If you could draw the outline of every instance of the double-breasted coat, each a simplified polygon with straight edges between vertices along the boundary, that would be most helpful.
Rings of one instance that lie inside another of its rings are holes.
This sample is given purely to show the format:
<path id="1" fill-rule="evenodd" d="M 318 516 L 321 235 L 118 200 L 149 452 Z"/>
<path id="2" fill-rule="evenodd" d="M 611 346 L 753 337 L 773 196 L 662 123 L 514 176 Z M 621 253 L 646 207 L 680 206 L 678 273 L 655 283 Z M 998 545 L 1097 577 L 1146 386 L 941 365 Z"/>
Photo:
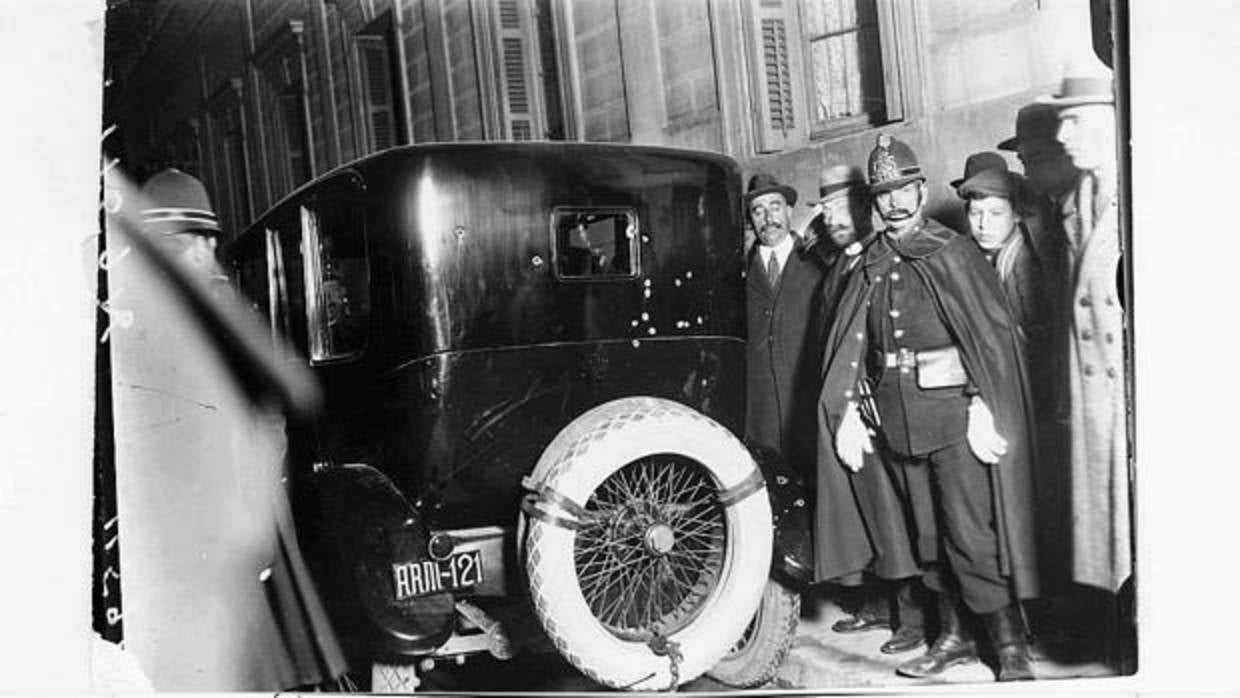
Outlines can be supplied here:
<path id="1" fill-rule="evenodd" d="M 1130 504 L 1124 351 L 1124 315 L 1119 294 L 1117 272 L 1121 254 L 1117 202 L 1113 194 L 1098 197 L 1084 216 L 1079 196 L 1066 206 L 1065 226 L 1069 248 L 1069 274 L 1073 291 L 1069 303 L 1068 379 L 1071 402 L 1071 456 L 1073 543 L 1072 579 L 1080 583 L 1116 591 L 1132 571 Z"/>
<path id="2" fill-rule="evenodd" d="M 971 242 L 928 219 L 925 234 L 901 252 L 910 273 L 917 274 L 932 293 L 939 313 L 955 335 L 964 366 L 978 393 L 993 413 L 996 427 L 1008 442 L 1008 450 L 991 469 L 991 493 L 998 544 L 999 567 L 1020 599 L 1035 596 L 1038 590 L 1035 544 L 1030 409 L 1023 349 L 997 279 Z M 843 468 L 834 449 L 834 438 L 847 404 L 856 398 L 867 346 L 867 304 L 878 285 L 870 274 L 853 273 L 842 294 L 833 324 L 824 343 L 827 356 L 818 412 L 820 445 L 818 450 L 820 473 Z M 830 579 L 858 564 L 867 564 L 874 551 L 854 545 L 844 550 L 833 547 L 832 540 L 851 540 L 832 530 L 838 526 L 856 526 L 848 512 L 829 512 L 819 505 L 815 520 L 815 571 L 817 579 Z"/>

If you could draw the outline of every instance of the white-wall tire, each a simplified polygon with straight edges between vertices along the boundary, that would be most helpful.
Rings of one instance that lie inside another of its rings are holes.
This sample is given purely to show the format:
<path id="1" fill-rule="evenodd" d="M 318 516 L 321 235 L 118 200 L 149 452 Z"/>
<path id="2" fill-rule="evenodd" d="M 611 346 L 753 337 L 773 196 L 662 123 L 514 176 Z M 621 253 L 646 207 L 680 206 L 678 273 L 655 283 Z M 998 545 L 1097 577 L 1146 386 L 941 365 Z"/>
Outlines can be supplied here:
<path id="1" fill-rule="evenodd" d="M 760 602 L 769 573 L 772 544 L 772 517 L 767 493 L 760 488 L 727 505 L 716 502 L 718 493 L 744 491 L 758 468 L 744 446 L 724 426 L 673 400 L 625 397 L 579 416 L 548 448 L 529 482 L 542 490 L 538 515 L 529 518 L 525 549 L 530 592 L 539 621 L 560 652 L 583 673 L 603 685 L 634 690 L 659 690 L 694 679 L 716 664 L 740 638 Z M 674 676 L 670 657 L 654 653 L 648 638 L 656 626 L 680 652 Z"/>
<path id="2" fill-rule="evenodd" d="M 741 639 L 707 674 L 714 679 L 735 688 L 751 688 L 763 686 L 775 678 L 778 669 L 785 659 L 795 637 L 800 615 L 800 595 L 774 579 L 769 579 L 759 608 Z"/>

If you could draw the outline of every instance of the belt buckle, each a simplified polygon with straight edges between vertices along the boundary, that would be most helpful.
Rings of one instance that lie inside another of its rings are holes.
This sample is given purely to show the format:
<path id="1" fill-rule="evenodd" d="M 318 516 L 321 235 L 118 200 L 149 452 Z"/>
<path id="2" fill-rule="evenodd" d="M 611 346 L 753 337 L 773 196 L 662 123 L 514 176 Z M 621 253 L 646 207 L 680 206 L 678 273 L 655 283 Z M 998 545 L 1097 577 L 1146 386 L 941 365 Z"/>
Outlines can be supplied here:
<path id="1" fill-rule="evenodd" d="M 916 367 L 916 353 L 913 349 L 901 348 L 897 350 L 896 359 L 896 364 L 900 369 L 910 370 Z"/>

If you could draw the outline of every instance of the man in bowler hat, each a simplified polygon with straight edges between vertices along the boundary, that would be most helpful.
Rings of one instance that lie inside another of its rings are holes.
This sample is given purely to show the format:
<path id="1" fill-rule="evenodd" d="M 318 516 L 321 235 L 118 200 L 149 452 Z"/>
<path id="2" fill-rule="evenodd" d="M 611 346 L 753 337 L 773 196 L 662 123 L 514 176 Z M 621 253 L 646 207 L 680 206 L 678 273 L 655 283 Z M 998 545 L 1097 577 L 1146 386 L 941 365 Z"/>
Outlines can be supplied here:
<path id="1" fill-rule="evenodd" d="M 820 289 L 825 270 L 821 259 L 807 249 L 791 227 L 791 211 L 797 200 L 797 191 L 765 173 L 752 176 L 743 202 L 756 238 L 746 262 L 748 331 L 747 360 L 748 407 L 746 425 L 746 439 L 778 451 L 794 470 L 808 477 L 812 473 L 815 451 L 815 430 L 814 413 L 817 377 L 821 360 L 821 324 L 813 321 L 820 315 Z"/>
<path id="2" fill-rule="evenodd" d="M 1036 593 L 1029 412 L 1024 361 L 1019 336 L 993 270 L 974 242 L 924 215 L 928 188 L 914 152 L 906 144 L 883 133 L 868 160 L 870 192 L 885 228 L 864 251 L 860 267 L 844 288 L 825 345 L 826 358 L 819 410 L 819 468 L 858 471 L 873 465 L 864 457 L 878 448 L 891 466 L 894 482 L 911 518 L 913 545 L 924 585 L 938 598 L 939 633 L 927 652 L 900 665 L 898 673 L 916 678 L 936 675 L 953 665 L 977 660 L 979 648 L 965 613 L 982 617 L 997 659 L 997 678 L 1002 681 L 1034 678 L 1019 601 Z"/>

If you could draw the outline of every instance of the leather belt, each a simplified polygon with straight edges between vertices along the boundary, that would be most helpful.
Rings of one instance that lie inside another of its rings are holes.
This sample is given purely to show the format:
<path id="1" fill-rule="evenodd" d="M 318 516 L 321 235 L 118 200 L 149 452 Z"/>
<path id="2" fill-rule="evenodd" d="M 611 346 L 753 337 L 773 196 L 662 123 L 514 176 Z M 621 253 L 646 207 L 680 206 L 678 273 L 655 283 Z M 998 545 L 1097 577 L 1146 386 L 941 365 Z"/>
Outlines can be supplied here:
<path id="1" fill-rule="evenodd" d="M 881 365 L 886 369 L 899 368 L 903 374 L 916 370 L 916 380 L 918 387 L 927 389 L 960 386 L 966 385 L 968 379 L 958 347 L 954 345 L 944 347 L 918 351 L 901 347 L 895 352 L 875 352 L 875 359 L 881 361 Z"/>

